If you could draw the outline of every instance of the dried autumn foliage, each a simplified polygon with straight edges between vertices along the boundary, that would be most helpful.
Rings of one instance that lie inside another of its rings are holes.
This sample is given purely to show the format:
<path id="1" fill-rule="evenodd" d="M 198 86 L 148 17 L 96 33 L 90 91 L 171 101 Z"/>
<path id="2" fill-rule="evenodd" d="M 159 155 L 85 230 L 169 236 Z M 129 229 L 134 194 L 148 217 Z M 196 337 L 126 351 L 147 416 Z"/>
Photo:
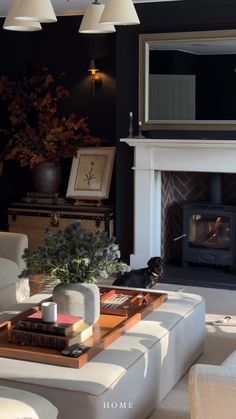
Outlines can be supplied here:
<path id="1" fill-rule="evenodd" d="M 37 164 L 41 162 L 57 162 L 63 157 L 74 157 L 79 147 L 84 146 L 98 146 L 102 141 L 100 138 L 92 136 L 89 129 L 87 118 L 78 118 L 74 113 L 67 116 L 61 116 L 58 111 L 58 106 L 69 94 L 68 90 L 59 84 L 59 80 L 63 75 L 56 78 L 48 72 L 48 68 L 44 67 L 29 77 L 25 76 L 19 81 L 15 82 L 11 81 L 5 76 L 0 76 L 0 97 L 2 102 L 5 106 L 6 114 L 8 118 L 7 127 L 1 127 L 0 132 L 1 137 L 5 139 L 5 145 L 0 157 L 6 160 L 15 160 L 19 162 L 21 166 L 29 166 L 32 168 Z"/>

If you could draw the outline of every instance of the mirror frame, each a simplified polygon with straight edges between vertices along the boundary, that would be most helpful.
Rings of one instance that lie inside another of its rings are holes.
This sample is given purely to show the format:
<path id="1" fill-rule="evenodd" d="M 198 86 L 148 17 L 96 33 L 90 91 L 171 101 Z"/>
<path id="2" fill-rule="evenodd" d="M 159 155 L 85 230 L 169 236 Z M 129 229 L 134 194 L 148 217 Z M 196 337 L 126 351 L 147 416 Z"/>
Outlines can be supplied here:
<path id="1" fill-rule="evenodd" d="M 199 31 L 189 32 L 155 33 L 151 34 L 140 34 L 139 37 L 139 120 L 142 124 L 142 130 L 224 130 L 234 130 L 236 127 L 236 120 L 154 120 L 149 120 L 148 115 L 149 110 L 148 105 L 149 79 L 149 53 L 151 46 L 158 42 L 159 43 L 164 44 L 170 42 L 190 41 L 189 42 L 195 41 L 199 42 L 215 40 L 236 40 L 236 30 L 228 29 L 230 30 Z"/>

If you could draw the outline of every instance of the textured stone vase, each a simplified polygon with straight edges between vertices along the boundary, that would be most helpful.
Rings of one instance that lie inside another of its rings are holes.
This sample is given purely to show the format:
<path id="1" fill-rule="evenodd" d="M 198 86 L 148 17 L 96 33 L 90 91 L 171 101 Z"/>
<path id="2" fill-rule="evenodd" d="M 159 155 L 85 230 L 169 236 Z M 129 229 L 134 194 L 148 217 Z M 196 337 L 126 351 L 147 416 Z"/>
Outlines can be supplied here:
<path id="1" fill-rule="evenodd" d="M 61 179 L 61 169 L 58 163 L 54 162 L 42 162 L 37 164 L 33 170 L 33 184 L 37 192 L 48 193 L 56 193 L 58 190 L 60 185 Z"/>
<path id="2" fill-rule="evenodd" d="M 64 313 L 71 314 L 77 316 L 83 317 L 85 322 L 90 325 L 95 323 L 99 319 L 100 313 L 100 295 L 98 286 L 96 284 L 84 283 L 72 283 L 66 284 L 60 283 L 54 288 L 53 293 L 53 301 L 57 303 L 58 311 L 60 313 Z"/>

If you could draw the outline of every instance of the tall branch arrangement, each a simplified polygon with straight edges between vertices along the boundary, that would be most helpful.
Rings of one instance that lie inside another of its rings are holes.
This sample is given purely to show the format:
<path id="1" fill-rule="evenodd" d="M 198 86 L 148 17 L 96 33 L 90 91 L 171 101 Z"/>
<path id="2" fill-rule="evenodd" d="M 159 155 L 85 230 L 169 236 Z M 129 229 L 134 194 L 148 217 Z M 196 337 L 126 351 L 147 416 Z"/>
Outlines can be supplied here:
<path id="1" fill-rule="evenodd" d="M 56 77 L 48 71 L 47 67 L 43 67 L 32 75 L 23 77 L 18 81 L 11 81 L 7 76 L 0 76 L 0 98 L 4 112 L 4 121 L 0 121 L 0 135 L 4 143 L 0 156 L 1 160 L 15 160 L 19 162 L 21 166 L 28 166 L 32 168 L 38 163 L 48 161 L 53 162 L 57 162 L 63 157 L 74 157 L 79 147 L 83 146 L 98 146 L 102 141 L 100 138 L 92 136 L 89 129 L 87 118 L 83 117 L 78 117 L 73 113 L 66 116 L 61 116 L 61 110 L 59 106 L 69 95 L 68 91 L 61 83 L 64 73 Z"/>

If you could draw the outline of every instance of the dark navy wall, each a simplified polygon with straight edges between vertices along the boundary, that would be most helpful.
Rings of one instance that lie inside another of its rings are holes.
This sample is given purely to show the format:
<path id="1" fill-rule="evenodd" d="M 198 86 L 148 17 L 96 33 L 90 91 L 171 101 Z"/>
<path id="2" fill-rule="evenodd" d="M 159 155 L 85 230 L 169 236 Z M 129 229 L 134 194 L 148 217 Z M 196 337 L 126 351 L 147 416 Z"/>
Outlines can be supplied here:
<path id="1" fill-rule="evenodd" d="M 236 5 L 235 0 L 185 0 L 180 1 L 136 4 L 136 7 L 141 21 L 141 25 L 130 27 L 118 27 L 116 34 L 96 35 L 85 35 L 77 33 L 82 17 L 68 17 L 60 18 L 56 24 L 44 24 L 42 32 L 26 34 L 15 32 L 11 32 L 0 29 L 1 58 L 0 63 L 0 74 L 7 74 L 14 77 L 35 64 L 47 64 L 52 71 L 66 71 L 66 83 L 71 92 L 71 98 L 68 111 L 75 111 L 80 115 L 88 116 L 93 133 L 107 139 L 109 145 L 116 144 L 117 148 L 116 169 L 112 187 L 112 199 L 116 205 L 116 235 L 123 255 L 127 257 L 133 250 L 133 150 L 127 145 L 119 142 L 119 138 L 127 136 L 129 123 L 129 112 L 134 111 L 134 132 L 138 125 L 138 45 L 140 33 L 166 32 L 236 28 Z M 27 183 L 29 178 L 25 172 L 14 165 L 8 165 L 5 176 L 0 179 L 0 205 L 1 229 L 3 224 L 3 210 L 15 195 L 19 194 L 28 187 Z M 91 57 L 95 58 L 102 73 L 103 85 L 97 92 L 95 101 L 92 100 L 90 87 L 88 83 L 87 72 L 88 64 Z M 168 132 L 149 132 L 148 136 L 170 136 Z M 180 136 L 189 134 L 179 132 L 175 133 L 170 134 Z M 69 175 L 65 168 L 65 179 Z M 191 134 L 196 136 L 200 132 Z M 225 133 L 220 133 L 221 138 Z M 0 23 L 2 28 L 3 19 Z"/>
<path id="2" fill-rule="evenodd" d="M 135 27 L 119 28 L 117 32 L 116 57 L 117 65 L 117 138 L 126 136 L 128 132 L 128 119 L 129 111 L 134 111 L 134 125 L 137 129 L 138 121 L 138 50 L 139 34 L 144 33 L 192 31 L 236 28 L 236 4 L 234 0 L 184 0 L 171 2 L 143 3 L 137 4 L 136 8 L 141 21 L 141 25 Z M 133 251 L 133 176 L 131 168 L 133 164 L 133 150 L 126 144 L 118 144 L 117 163 L 117 183 L 116 196 L 117 218 L 117 237 L 121 245 L 123 252 L 127 255 Z M 190 135 L 193 137 L 205 136 L 205 132 L 190 133 L 186 132 L 160 132 L 149 132 L 147 135 L 154 138 L 163 137 L 161 138 L 175 137 L 179 138 Z M 206 133 L 214 136 L 235 138 L 235 133 L 213 133 Z"/>
<path id="3" fill-rule="evenodd" d="M 115 145 L 116 141 L 116 59 L 115 50 L 116 38 L 114 34 L 102 34 L 95 36 L 78 34 L 81 17 L 66 17 L 58 19 L 58 23 L 44 24 L 42 32 L 24 33 L 2 30 L 3 19 L 0 20 L 0 38 L 1 48 L 0 75 L 6 75 L 12 79 L 18 79 L 26 71 L 32 71 L 36 67 L 46 65 L 53 74 L 66 73 L 62 83 L 70 90 L 70 97 L 65 103 L 64 114 L 73 112 L 80 116 L 88 117 L 89 126 L 93 135 L 106 139 L 105 145 Z M 4 175 L 0 177 L 0 228 L 4 228 L 6 223 L 5 211 L 10 202 L 17 199 L 27 191 L 32 190 L 30 168 L 20 168 L 18 164 L 12 161 L 4 163 Z M 90 58 L 95 58 L 97 66 L 100 70 L 102 85 L 96 88 L 96 96 L 93 100 L 91 78 L 88 71 Z M 68 182 L 71 163 L 71 159 L 66 159 L 62 162 L 63 178 L 61 186 L 61 193 L 65 194 Z M 110 201 L 115 202 L 115 171 L 114 173 L 111 191 Z M 4 114 L 0 112 L 0 127 L 4 125 Z M 3 143 L 0 139 L 0 148 Z"/>

